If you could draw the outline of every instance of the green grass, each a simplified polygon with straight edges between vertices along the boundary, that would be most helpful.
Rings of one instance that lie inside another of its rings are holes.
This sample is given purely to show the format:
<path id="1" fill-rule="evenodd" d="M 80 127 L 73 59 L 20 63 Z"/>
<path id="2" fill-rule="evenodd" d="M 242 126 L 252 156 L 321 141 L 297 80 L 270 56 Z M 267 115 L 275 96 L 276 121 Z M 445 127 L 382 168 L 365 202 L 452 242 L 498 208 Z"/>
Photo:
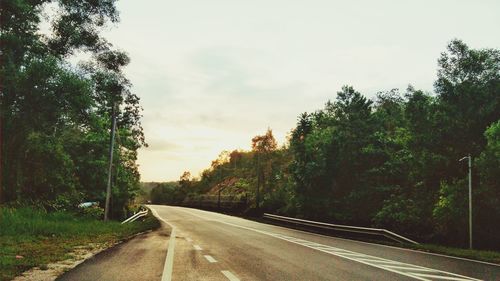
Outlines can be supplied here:
<path id="1" fill-rule="evenodd" d="M 99 243 L 113 243 L 127 238 L 137 233 L 158 227 L 159 223 L 153 216 L 149 216 L 142 222 L 135 222 L 122 225 L 118 222 L 106 222 L 77 216 L 69 213 L 61 212 L 48 213 L 44 211 L 30 208 L 13 209 L 9 208 L 0 208 L 0 280 L 10 280 L 24 271 L 37 266 L 44 268 L 50 263 L 72 257 L 68 254 L 77 246 L 82 246 Z M 20 260 L 17 256 L 24 256 Z"/>
<path id="2" fill-rule="evenodd" d="M 457 248 L 450 247 L 438 245 L 428 244 L 422 244 L 420 245 L 410 245 L 407 247 L 414 249 L 422 251 L 452 256 L 482 261 L 493 263 L 500 264 L 500 252 L 494 251 L 484 250 L 480 250 Z"/>

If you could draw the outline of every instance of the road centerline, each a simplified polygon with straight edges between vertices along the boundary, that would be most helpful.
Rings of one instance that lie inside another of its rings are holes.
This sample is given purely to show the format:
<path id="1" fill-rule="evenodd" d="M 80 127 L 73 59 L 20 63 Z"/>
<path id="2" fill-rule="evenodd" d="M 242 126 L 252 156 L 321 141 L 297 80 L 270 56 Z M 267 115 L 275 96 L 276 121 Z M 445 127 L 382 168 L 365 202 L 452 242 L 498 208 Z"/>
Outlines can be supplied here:
<path id="1" fill-rule="evenodd" d="M 217 263 L 217 259 L 216 261 L 212 256 L 208 255 L 204 255 L 205 259 L 207 259 L 208 262 L 213 263 Z"/>
<path id="2" fill-rule="evenodd" d="M 301 239 L 296 238 L 289 236 L 256 229 L 235 224 L 216 219 L 206 218 L 180 208 L 181 211 L 208 221 L 213 221 L 240 228 L 249 230 L 283 240 L 332 255 L 374 267 L 419 280 L 430 281 L 428 278 L 450 280 L 470 280 L 479 281 L 480 279 L 465 276 L 440 270 L 395 261 L 364 254 L 338 248 Z M 425 276 L 415 272 L 415 269 L 425 269 L 432 274 Z M 401 266 L 398 269 L 384 266 L 383 263 L 388 263 Z"/>
<path id="3" fill-rule="evenodd" d="M 239 279 L 233 274 L 229 271 L 225 270 L 222 270 L 221 273 L 227 278 L 231 281 L 240 281 L 240 279 Z"/>

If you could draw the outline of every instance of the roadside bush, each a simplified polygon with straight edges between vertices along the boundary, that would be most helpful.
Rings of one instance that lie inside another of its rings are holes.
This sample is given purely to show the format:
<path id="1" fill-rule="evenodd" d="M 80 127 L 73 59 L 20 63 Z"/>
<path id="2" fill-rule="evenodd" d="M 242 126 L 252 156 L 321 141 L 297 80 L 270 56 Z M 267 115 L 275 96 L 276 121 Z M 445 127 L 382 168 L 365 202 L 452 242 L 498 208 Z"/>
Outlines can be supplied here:
<path id="1" fill-rule="evenodd" d="M 61 194 L 57 195 L 55 199 L 47 202 L 45 203 L 46 209 L 50 210 L 51 211 L 70 211 L 72 212 L 77 211 L 78 205 L 83 199 L 83 194 L 79 192 L 68 192 Z"/>
<path id="2" fill-rule="evenodd" d="M 95 219 L 99 220 L 103 219 L 104 215 L 104 209 L 100 207 L 96 206 L 91 206 L 93 207 L 84 208 L 80 209 L 80 213 L 83 217 L 91 219 Z"/>

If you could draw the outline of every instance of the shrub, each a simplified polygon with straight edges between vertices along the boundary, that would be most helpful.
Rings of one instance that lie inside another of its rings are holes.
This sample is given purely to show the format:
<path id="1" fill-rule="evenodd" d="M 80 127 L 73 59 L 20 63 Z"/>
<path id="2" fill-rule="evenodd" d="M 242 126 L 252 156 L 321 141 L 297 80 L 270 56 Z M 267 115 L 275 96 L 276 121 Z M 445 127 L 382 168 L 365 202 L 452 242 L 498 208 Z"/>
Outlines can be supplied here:
<path id="1" fill-rule="evenodd" d="M 98 206 L 91 206 L 93 207 L 84 208 L 80 209 L 80 214 L 86 218 L 97 219 L 103 219 L 104 215 L 104 209 Z"/>

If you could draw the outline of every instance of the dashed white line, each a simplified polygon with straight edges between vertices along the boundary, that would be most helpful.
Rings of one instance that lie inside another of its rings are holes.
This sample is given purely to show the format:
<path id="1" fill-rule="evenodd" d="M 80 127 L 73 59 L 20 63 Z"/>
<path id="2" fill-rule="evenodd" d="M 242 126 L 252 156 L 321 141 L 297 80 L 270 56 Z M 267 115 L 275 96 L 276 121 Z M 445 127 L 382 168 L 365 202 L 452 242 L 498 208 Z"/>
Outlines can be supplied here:
<path id="1" fill-rule="evenodd" d="M 216 260 L 211 256 L 209 255 L 204 255 L 205 259 L 208 259 L 206 260 L 211 263 L 215 263 L 218 261 Z"/>
<path id="2" fill-rule="evenodd" d="M 442 254 L 427 252 L 420 250 L 408 249 L 396 246 L 392 246 L 374 243 L 372 242 L 367 242 L 345 238 L 335 237 L 336 240 L 341 240 L 363 244 L 372 245 L 379 247 L 382 247 L 394 249 L 401 251 L 413 252 L 418 253 L 424 255 L 429 255 L 443 257 L 451 259 L 462 260 L 470 262 L 484 264 L 497 267 L 500 267 L 500 264 L 482 261 L 466 258 L 453 256 Z M 333 238 L 330 236 L 300 230 L 274 225 L 272 227 L 283 229 L 289 231 L 293 230 L 295 232 L 306 233 L 304 234 L 328 238 Z M 197 209 L 189 208 L 185 208 L 183 209 L 189 209 L 200 212 L 207 213 L 214 216 L 214 213 Z M 224 214 L 217 213 L 218 216 L 233 217 L 233 216 L 224 215 Z M 182 210 L 183 208 L 180 207 L 175 207 Z M 184 210 L 184 212 L 191 213 Z M 207 218 L 203 219 L 211 220 Z"/>
<path id="3" fill-rule="evenodd" d="M 198 245 L 193 245 L 194 249 L 198 251 L 204 250 Z"/>
<path id="4" fill-rule="evenodd" d="M 236 276 L 229 271 L 224 270 L 220 272 L 222 273 L 222 274 L 231 281 L 240 281 Z"/>
<path id="5" fill-rule="evenodd" d="M 317 243 L 313 243 L 309 241 L 288 236 L 260 230 L 231 223 L 220 220 L 205 218 L 187 211 L 181 209 L 182 211 L 209 221 L 214 221 L 240 228 L 249 230 L 274 237 L 280 239 L 296 244 L 316 250 L 364 264 L 402 275 L 414 278 L 414 279 L 427 281 L 432 279 L 451 280 L 480 280 L 478 279 L 469 277 L 449 272 L 424 267 L 395 261 L 346 250 L 330 246 Z M 423 269 L 427 270 L 428 274 L 424 274 L 420 273 Z M 395 268 L 387 266 L 388 265 L 396 265 L 400 268 Z"/>
<path id="6" fill-rule="evenodd" d="M 193 240 L 192 239 L 188 237 L 188 238 L 185 239 L 189 242 L 192 242 Z"/>

